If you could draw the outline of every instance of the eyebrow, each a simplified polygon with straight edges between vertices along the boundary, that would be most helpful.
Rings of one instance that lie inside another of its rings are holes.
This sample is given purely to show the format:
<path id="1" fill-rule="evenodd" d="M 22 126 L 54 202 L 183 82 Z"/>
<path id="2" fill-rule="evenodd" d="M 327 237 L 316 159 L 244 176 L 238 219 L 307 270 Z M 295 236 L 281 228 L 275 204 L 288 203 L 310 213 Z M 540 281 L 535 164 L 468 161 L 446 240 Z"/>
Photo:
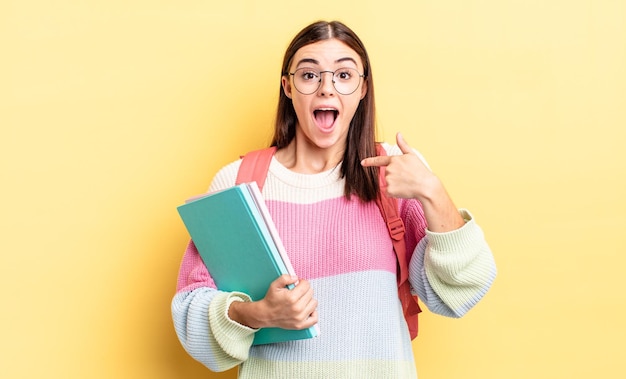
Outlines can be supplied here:
<path id="1" fill-rule="evenodd" d="M 297 62 L 296 68 L 297 67 L 304 63 L 309 63 L 317 65 L 319 65 L 319 61 L 315 59 L 311 58 L 304 58 Z M 345 57 L 336 60 L 335 63 L 340 63 L 348 61 L 348 62 L 352 62 L 358 67 L 356 60 L 350 57 Z"/>

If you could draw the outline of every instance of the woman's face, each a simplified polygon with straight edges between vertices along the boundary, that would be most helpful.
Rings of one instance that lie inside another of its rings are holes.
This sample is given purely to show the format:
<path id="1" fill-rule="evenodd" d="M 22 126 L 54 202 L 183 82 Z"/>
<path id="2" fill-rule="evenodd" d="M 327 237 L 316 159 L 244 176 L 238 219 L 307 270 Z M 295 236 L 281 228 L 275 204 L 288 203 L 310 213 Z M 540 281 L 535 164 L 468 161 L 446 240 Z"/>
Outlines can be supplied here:
<path id="1" fill-rule="evenodd" d="M 295 75 L 287 75 L 282 78 L 282 86 L 287 97 L 291 98 L 297 116 L 296 133 L 296 138 L 303 138 L 310 144 L 321 149 L 337 148 L 343 150 L 345 146 L 349 126 L 361 99 L 365 96 L 367 89 L 365 80 L 358 78 L 359 84 L 355 91 L 349 94 L 340 94 L 333 84 L 333 72 L 337 72 L 337 85 L 340 90 L 344 89 L 339 82 L 350 70 L 336 71 L 340 69 L 356 69 L 360 75 L 364 72 L 363 64 L 358 54 L 344 43 L 336 39 L 330 39 L 307 45 L 299 49 L 294 56 L 288 72 L 293 73 L 300 69 L 304 68 L 308 70 L 300 70 L 297 75 L 301 75 L 305 72 L 322 72 L 320 76 L 322 81 L 317 90 L 310 94 L 303 94 L 294 85 Z M 308 79 L 314 76 L 304 73 Z"/>

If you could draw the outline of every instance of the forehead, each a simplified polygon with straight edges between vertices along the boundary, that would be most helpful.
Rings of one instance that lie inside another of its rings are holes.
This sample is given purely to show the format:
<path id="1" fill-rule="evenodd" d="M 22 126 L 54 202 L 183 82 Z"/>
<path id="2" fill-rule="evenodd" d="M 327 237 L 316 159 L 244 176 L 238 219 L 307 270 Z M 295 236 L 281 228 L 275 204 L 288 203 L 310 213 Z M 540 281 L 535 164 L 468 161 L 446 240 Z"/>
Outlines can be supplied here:
<path id="1" fill-rule="evenodd" d="M 336 39 L 329 39 L 310 44 L 302 47 L 295 54 L 292 61 L 292 67 L 304 65 L 317 65 L 327 67 L 341 65 L 355 66 L 362 69 L 363 64 L 359 55 L 354 50 L 344 43 Z"/>

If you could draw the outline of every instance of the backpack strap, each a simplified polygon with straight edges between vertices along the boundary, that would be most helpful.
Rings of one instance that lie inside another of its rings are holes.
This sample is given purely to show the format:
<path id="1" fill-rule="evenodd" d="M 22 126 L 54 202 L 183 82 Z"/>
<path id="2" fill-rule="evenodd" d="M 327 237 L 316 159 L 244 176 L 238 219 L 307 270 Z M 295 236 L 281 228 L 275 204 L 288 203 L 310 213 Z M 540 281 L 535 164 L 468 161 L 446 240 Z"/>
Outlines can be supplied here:
<path id="1" fill-rule="evenodd" d="M 397 275 L 398 293 L 403 309 L 403 313 L 409 329 L 411 340 L 417 336 L 418 328 L 418 315 L 421 311 L 416 296 L 411 293 L 411 288 L 408 278 L 408 263 L 404 238 L 405 229 L 403 221 L 399 216 L 397 199 L 387 196 L 386 190 L 385 167 L 379 167 L 379 184 L 380 188 L 379 195 L 376 201 L 391 237 L 396 257 L 398 270 Z M 276 150 L 276 146 L 263 149 L 252 151 L 243 156 L 236 180 L 236 184 L 256 181 L 260 190 L 263 187 L 272 158 Z M 378 155 L 387 155 L 383 147 L 378 143 L 376 147 Z"/>
<path id="2" fill-rule="evenodd" d="M 240 184 L 255 181 L 261 191 L 265 182 L 271 161 L 273 156 L 276 151 L 276 147 L 274 146 L 268 148 L 252 151 L 243 156 L 236 180 L 236 184 Z"/>
<path id="3" fill-rule="evenodd" d="M 408 262 L 404 237 L 405 230 L 403 222 L 398 213 L 398 203 L 396 198 L 387 196 L 386 188 L 385 167 L 381 166 L 379 169 L 379 194 L 376 202 L 386 223 L 392 240 L 397 262 L 397 280 L 399 296 L 402 304 L 404 316 L 408 326 L 411 338 L 414 339 L 418 333 L 418 315 L 421 311 L 419 306 L 417 297 L 411 293 L 411 287 L 408 278 Z M 378 144 L 376 146 L 378 156 L 383 156 L 387 155 L 385 150 L 382 145 Z"/>

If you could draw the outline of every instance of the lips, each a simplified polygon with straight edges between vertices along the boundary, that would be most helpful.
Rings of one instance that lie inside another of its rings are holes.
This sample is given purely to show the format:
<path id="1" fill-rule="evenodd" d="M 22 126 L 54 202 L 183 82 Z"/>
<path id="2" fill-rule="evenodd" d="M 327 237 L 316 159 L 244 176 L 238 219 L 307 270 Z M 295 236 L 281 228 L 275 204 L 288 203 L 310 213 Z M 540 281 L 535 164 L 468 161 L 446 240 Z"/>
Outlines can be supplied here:
<path id="1" fill-rule="evenodd" d="M 319 108 L 313 111 L 314 118 L 318 127 L 325 131 L 331 130 L 333 126 L 338 115 L 338 110 L 334 108 Z"/>

